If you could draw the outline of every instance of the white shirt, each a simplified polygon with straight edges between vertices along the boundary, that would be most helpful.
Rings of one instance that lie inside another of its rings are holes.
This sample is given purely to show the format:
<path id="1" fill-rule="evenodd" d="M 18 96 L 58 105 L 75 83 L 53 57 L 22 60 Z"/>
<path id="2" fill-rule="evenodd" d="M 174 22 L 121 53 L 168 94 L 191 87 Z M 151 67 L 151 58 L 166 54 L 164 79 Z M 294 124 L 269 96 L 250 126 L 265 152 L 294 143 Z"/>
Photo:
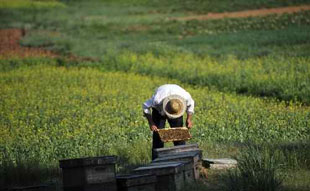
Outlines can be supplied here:
<path id="1" fill-rule="evenodd" d="M 147 114 L 151 114 L 151 108 L 155 108 L 163 117 L 164 115 L 163 109 L 162 107 L 163 101 L 167 96 L 174 95 L 178 95 L 182 97 L 183 97 L 186 102 L 187 107 L 186 112 L 189 114 L 193 114 L 194 112 L 194 101 L 189 93 L 185 90 L 179 86 L 175 84 L 166 84 L 159 87 L 158 87 L 153 96 L 143 104 L 143 112 Z"/>

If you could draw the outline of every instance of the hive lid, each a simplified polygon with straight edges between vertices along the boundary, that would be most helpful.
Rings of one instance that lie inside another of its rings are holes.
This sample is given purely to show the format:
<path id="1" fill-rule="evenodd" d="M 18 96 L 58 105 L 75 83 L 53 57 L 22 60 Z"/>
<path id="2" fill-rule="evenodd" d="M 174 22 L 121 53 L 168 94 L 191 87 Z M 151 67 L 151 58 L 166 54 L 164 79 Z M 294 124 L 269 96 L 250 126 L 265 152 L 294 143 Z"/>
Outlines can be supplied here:
<path id="1" fill-rule="evenodd" d="M 142 173 L 140 172 L 154 174 L 158 176 L 159 175 L 174 174 L 178 173 L 182 171 L 184 166 L 184 163 L 180 162 L 160 162 L 156 163 L 152 163 L 145 166 L 134 169 L 134 172 L 137 173 Z"/>
<path id="2" fill-rule="evenodd" d="M 184 127 L 177 127 L 179 128 L 174 128 L 160 129 L 159 128 L 158 133 L 162 142 L 180 141 L 184 140 L 188 140 L 192 137 L 191 136 L 189 132 L 188 128 Z"/>
<path id="3" fill-rule="evenodd" d="M 200 151 L 191 151 L 187 152 L 177 153 L 165 155 L 159 158 L 154 159 L 153 162 L 171 161 L 190 161 L 197 162 L 200 158 Z"/>
<path id="4" fill-rule="evenodd" d="M 87 166 L 98 166 L 110 164 L 115 164 L 116 162 L 116 156 L 101 156 L 97 157 L 92 157 L 82 158 L 59 160 L 60 166 L 60 168 L 71 168 Z"/>
<path id="5" fill-rule="evenodd" d="M 116 178 L 118 185 L 119 186 L 123 188 L 140 185 L 150 184 L 158 182 L 157 181 L 157 179 L 155 175 L 151 174 L 128 174 L 124 175 L 120 175 L 116 176 Z"/>
<path id="6" fill-rule="evenodd" d="M 202 155 L 202 151 L 199 149 L 197 144 L 187 144 L 185 145 L 180 145 L 171 147 L 163 148 L 154 149 L 154 152 L 155 158 L 159 157 L 159 158 L 177 154 L 179 153 L 190 152 L 199 152 L 201 157 Z"/>

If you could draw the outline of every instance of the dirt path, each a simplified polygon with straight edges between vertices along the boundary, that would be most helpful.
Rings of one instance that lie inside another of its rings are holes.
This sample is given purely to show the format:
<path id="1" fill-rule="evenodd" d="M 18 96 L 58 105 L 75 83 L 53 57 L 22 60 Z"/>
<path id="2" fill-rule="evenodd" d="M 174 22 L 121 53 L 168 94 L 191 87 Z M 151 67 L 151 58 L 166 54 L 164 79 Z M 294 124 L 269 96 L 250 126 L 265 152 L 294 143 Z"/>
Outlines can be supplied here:
<path id="1" fill-rule="evenodd" d="M 235 12 L 213 13 L 209 13 L 205 15 L 196 15 L 184 17 L 172 18 L 172 20 L 178 20 L 182 21 L 193 20 L 204 20 L 215 19 L 232 18 L 236 18 L 253 17 L 264 16 L 274 14 L 294 13 L 297 12 L 305 10 L 310 10 L 310 5 L 302 5 L 300 6 L 283 7 L 279 8 L 264 9 L 252 10 L 241 11 Z"/>
<path id="2" fill-rule="evenodd" d="M 0 59 L 3 58 L 5 59 L 10 58 L 22 58 L 20 59 L 27 58 L 60 58 L 64 60 L 71 61 L 84 61 L 95 62 L 99 61 L 99 59 L 87 57 L 79 57 L 71 54 L 65 55 L 61 55 L 51 51 L 46 50 L 42 48 L 36 47 L 27 47 L 21 46 L 19 42 L 23 37 L 25 35 L 26 31 L 19 29 L 0 29 Z"/>
<path id="3" fill-rule="evenodd" d="M 1 29 L 0 32 L 0 57 L 3 58 L 9 58 L 16 57 L 20 58 L 37 57 L 48 57 L 53 58 L 58 56 L 56 54 L 46 50 L 39 48 L 24 47 L 20 46 L 19 42 L 21 38 L 25 35 L 25 31 L 18 29 Z"/>

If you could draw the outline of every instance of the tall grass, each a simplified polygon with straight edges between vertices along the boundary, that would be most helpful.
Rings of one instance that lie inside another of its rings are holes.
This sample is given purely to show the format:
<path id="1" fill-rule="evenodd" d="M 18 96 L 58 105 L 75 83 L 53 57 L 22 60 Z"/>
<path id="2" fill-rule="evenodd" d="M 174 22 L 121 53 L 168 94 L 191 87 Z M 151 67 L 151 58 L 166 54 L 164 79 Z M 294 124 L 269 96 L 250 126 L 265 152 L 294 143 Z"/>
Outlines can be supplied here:
<path id="1" fill-rule="evenodd" d="M 291 177 L 291 172 L 295 172 L 297 177 L 299 172 L 303 173 L 309 171 L 309 147 L 310 149 L 309 141 L 303 142 L 288 143 L 282 144 L 281 143 L 267 144 L 263 143 L 259 144 L 248 143 L 245 147 L 239 147 L 240 151 L 236 158 L 238 162 L 237 168 L 229 171 L 222 177 L 225 184 L 225 190 L 234 191 L 248 191 L 252 190 L 259 191 L 267 191 L 286 190 L 288 185 L 285 181 L 290 181 Z M 299 182 L 297 180 L 294 191 L 310 185 L 305 182 Z"/>
<path id="2" fill-rule="evenodd" d="M 226 190 L 233 191 L 269 191 L 275 191 L 280 190 L 282 183 L 284 179 L 279 172 L 281 168 L 281 161 L 277 155 L 274 151 L 267 147 L 260 148 L 256 146 L 248 146 L 246 149 L 242 151 L 240 156 L 237 157 L 238 165 L 237 170 L 230 171 L 228 180 Z"/>

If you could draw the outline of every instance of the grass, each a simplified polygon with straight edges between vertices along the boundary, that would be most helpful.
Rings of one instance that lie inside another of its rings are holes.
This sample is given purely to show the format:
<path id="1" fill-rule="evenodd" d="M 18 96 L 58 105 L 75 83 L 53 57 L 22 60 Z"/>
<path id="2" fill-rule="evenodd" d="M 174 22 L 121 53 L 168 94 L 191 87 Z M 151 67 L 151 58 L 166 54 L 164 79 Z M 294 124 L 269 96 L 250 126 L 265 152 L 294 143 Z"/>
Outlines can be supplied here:
<path id="1" fill-rule="evenodd" d="M 96 67 L 112 70 L 128 71 L 140 74 L 173 78 L 189 84 L 196 85 L 227 92 L 264 97 L 273 97 L 280 100 L 301 102 L 302 104 L 309 105 L 309 66 L 308 62 L 309 56 L 309 11 L 278 16 L 271 16 L 255 18 L 231 19 L 203 21 L 172 21 L 166 19 L 167 13 L 151 14 L 135 14 L 136 10 L 146 10 L 150 8 L 148 3 L 137 6 L 123 6 L 113 3 L 95 1 L 91 3 L 81 2 L 69 2 L 67 8 L 42 12 L 38 12 L 11 10 L 4 10 L 1 27 L 12 27 L 16 26 L 26 28 L 28 34 L 20 43 L 26 46 L 38 46 L 55 51 L 61 54 L 72 54 L 84 57 L 91 57 L 102 61 L 102 65 L 95 64 Z M 83 6 L 82 11 L 78 6 Z"/>
<path id="2" fill-rule="evenodd" d="M 224 153 L 235 153 L 230 157 L 238 159 L 238 166 L 234 169 L 230 169 L 226 171 L 213 169 L 206 169 L 202 170 L 204 175 L 197 183 L 186 185 L 185 190 L 196 190 L 200 191 L 209 190 L 214 191 L 225 190 L 229 191 L 236 190 L 255 190 L 259 191 L 274 190 L 283 190 L 281 191 L 296 190 L 303 191 L 308 190 L 310 185 L 308 180 L 309 176 L 309 161 L 305 162 L 309 157 L 308 155 L 309 141 L 306 142 L 281 144 L 277 143 L 272 145 L 261 143 L 257 145 L 249 142 L 247 144 L 222 147 L 225 148 L 233 147 L 239 151 L 232 152 L 227 150 L 223 151 L 214 157 L 226 158 L 229 156 L 220 156 Z M 301 149 L 306 145 L 307 149 Z M 296 159 L 293 163 L 292 158 Z"/>
<path id="3" fill-rule="evenodd" d="M 117 172 L 126 172 L 133 167 L 150 162 L 150 148 L 151 134 L 141 113 L 141 103 L 150 97 L 157 86 L 166 83 L 177 83 L 189 90 L 196 102 L 195 127 L 191 131 L 193 137 L 191 141 L 199 144 L 207 157 L 237 157 L 243 165 L 227 179 L 226 172 L 221 173 L 209 171 L 209 179 L 187 186 L 184 190 L 223 190 L 222 185 L 233 185 L 237 188 L 251 188 L 265 185 L 269 188 L 288 190 L 309 190 L 309 124 L 310 120 L 309 99 L 310 90 L 309 39 L 309 11 L 278 16 L 272 15 L 268 17 L 198 21 L 173 21 L 168 18 L 211 12 L 219 12 L 303 4 L 310 2 L 305 0 L 291 1 L 260 0 L 256 1 L 181 1 L 177 0 L 165 1 L 126 0 L 78 1 L 44 1 L 0 1 L 0 28 L 24 28 L 28 34 L 19 42 L 25 46 L 42 47 L 58 52 L 61 56 L 55 59 L 44 58 L 10 59 L 0 58 L 0 187 L 35 184 L 53 180 L 59 185 L 58 159 L 104 155 L 119 155 Z M 83 57 L 91 57 L 93 61 L 73 60 L 65 58 L 68 53 Z M 247 144 L 260 146 L 246 150 Z M 62 5 L 54 9 L 48 3 Z M 281 187 L 277 187 L 279 180 L 283 180 Z"/>
<path id="4" fill-rule="evenodd" d="M 37 9 L 56 8 L 64 8 L 65 6 L 66 5 L 62 3 L 55 0 L 43 0 L 39 1 L 33 0 L 1 0 L 0 3 L 0 9 Z"/>
<path id="5" fill-rule="evenodd" d="M 237 170 L 230 171 L 227 186 L 228 186 L 227 190 L 237 191 L 241 190 L 248 191 L 252 190 L 263 191 L 274 191 L 279 190 L 284 178 L 280 176 L 278 171 L 280 170 L 282 164 L 279 162 L 279 158 L 274 151 L 267 148 L 262 149 L 257 147 L 250 146 L 237 158 L 238 164 Z"/>
<path id="6" fill-rule="evenodd" d="M 53 169 L 57 166 L 57 161 L 64 158 L 117 154 L 121 159 L 119 170 L 124 169 L 126 164 L 136 165 L 146 163 L 150 160 L 150 148 L 145 148 L 145 144 L 150 146 L 150 133 L 145 120 L 141 114 L 140 104 L 149 97 L 156 86 L 165 83 L 180 83 L 174 80 L 152 78 L 118 72 L 104 72 L 89 68 L 63 67 L 57 66 L 56 62 L 51 62 L 45 65 L 41 64 L 32 66 L 26 65 L 3 71 L 0 76 L 1 94 L 1 140 L 0 144 L 3 151 L 1 157 L 3 173 L 8 171 L 5 164 L 11 164 L 17 168 L 23 169 L 24 164 L 17 161 L 38 160 L 37 165 Z M 288 142 L 298 140 L 307 140 L 309 135 L 306 123 L 309 121 L 309 109 L 293 104 L 289 106 L 277 101 L 266 101 L 262 99 L 238 96 L 209 90 L 205 88 L 192 88 L 181 83 L 193 96 L 197 104 L 195 119 L 195 127 L 192 132 L 193 136 L 193 142 L 197 142 L 202 148 L 209 143 L 242 142 L 249 140 L 258 142 L 279 141 Z"/>
<path id="7" fill-rule="evenodd" d="M 132 5 L 139 6 L 152 7 L 152 9 L 161 12 L 192 12 L 201 13 L 216 12 L 233 11 L 249 9 L 255 9 L 260 7 L 265 8 L 284 6 L 296 5 L 305 4 L 309 3 L 309 0 L 300 0 L 292 1 L 286 0 L 282 1 L 270 0 L 272 1 L 263 0 L 253 1 L 255 0 L 247 1 L 246 0 L 234 1 L 224 0 L 220 2 L 213 0 L 198 0 L 194 1 L 190 0 L 173 0 L 169 1 L 159 0 L 135 0 L 131 1 L 125 0 L 115 0 L 117 1 L 109 0 L 102 0 L 105 2 L 112 4 Z"/>

